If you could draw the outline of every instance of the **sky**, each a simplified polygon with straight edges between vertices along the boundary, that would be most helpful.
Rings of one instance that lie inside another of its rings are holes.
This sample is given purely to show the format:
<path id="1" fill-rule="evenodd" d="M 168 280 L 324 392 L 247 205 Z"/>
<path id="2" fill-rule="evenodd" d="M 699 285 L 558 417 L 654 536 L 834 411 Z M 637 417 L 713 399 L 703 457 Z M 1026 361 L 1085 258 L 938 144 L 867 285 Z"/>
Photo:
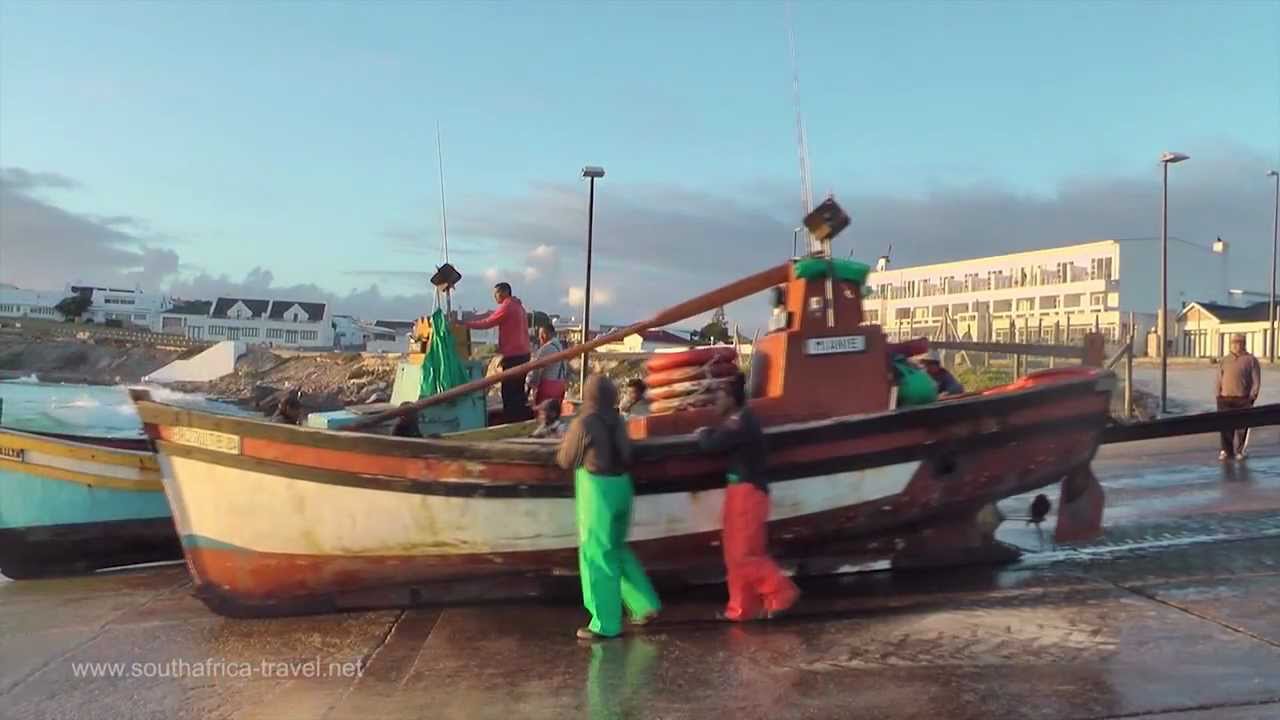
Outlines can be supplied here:
<path id="1" fill-rule="evenodd" d="M 0 2 L 0 282 L 51 290 L 70 282 L 134 284 L 187 297 L 236 293 L 334 301 L 337 310 L 374 318 L 408 318 L 431 311 L 425 280 L 442 260 L 435 126 L 441 127 L 450 258 L 464 275 L 456 305 L 486 307 L 493 281 L 509 280 L 530 307 L 574 315 L 583 297 L 588 189 L 579 169 L 591 163 L 607 170 L 596 186 L 592 316 L 598 322 L 625 323 L 788 257 L 802 209 L 786 4 L 769 2 L 74 2 Z M 892 243 L 894 265 L 929 262 L 1098 239 L 1159 235 L 1161 151 L 1175 149 L 1192 157 L 1170 171 L 1170 234 L 1195 243 L 1229 240 L 1232 285 L 1262 289 L 1268 281 L 1273 194 L 1266 170 L 1280 166 L 1280 2 L 822 2 L 793 3 L 800 88 L 815 195 L 833 194 L 854 218 L 835 251 L 870 263 Z M 749 328 L 764 323 L 765 302 L 733 305 L 729 315 Z"/>

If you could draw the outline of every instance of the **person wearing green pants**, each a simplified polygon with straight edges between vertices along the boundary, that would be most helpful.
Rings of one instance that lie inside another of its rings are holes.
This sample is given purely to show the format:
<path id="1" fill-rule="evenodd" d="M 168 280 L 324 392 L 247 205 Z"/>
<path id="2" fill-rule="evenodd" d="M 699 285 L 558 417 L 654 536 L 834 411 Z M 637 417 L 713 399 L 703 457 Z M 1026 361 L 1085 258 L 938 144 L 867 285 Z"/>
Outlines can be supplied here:
<path id="1" fill-rule="evenodd" d="M 616 637 L 622 632 L 622 612 L 624 604 L 634 624 L 645 624 L 656 618 L 661 603 L 642 566 L 626 542 L 631 520 L 633 493 L 632 481 L 627 469 L 631 459 L 631 446 L 625 423 L 617 410 L 617 389 L 607 377 L 594 375 L 587 379 L 580 410 L 562 440 L 557 457 L 560 467 L 575 471 L 575 499 L 579 537 L 579 566 L 584 605 L 592 617 L 590 624 L 576 631 L 580 639 L 594 640 Z"/>

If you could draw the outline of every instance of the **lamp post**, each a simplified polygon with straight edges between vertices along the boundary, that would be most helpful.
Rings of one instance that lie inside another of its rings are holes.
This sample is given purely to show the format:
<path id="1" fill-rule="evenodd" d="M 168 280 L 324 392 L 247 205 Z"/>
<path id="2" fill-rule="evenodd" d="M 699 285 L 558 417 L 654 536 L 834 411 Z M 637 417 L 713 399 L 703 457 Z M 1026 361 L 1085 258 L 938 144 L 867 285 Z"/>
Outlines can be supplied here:
<path id="1" fill-rule="evenodd" d="M 581 176 L 589 179 L 589 198 L 586 276 L 584 298 L 584 309 L 582 331 L 582 340 L 584 344 L 589 341 L 591 291 L 591 269 L 593 234 L 594 196 L 594 187 L 596 179 L 604 177 L 605 173 L 604 168 L 597 166 L 585 166 L 581 172 Z M 580 385 L 579 390 L 580 396 L 584 392 L 588 366 L 588 353 L 582 353 L 580 361 Z"/>
<path id="2" fill-rule="evenodd" d="M 1271 278 L 1269 302 L 1268 341 L 1268 354 L 1270 363 L 1274 364 L 1276 360 L 1276 290 L 1277 250 L 1280 243 L 1280 172 L 1272 170 L 1267 173 L 1268 177 L 1275 178 L 1276 193 L 1275 207 L 1273 219 L 1273 252 L 1271 266 Z"/>
<path id="3" fill-rule="evenodd" d="M 1161 309 L 1159 315 L 1159 350 L 1161 357 L 1161 398 L 1160 407 L 1162 415 L 1167 413 L 1167 358 L 1168 352 L 1167 333 L 1168 329 L 1167 312 L 1167 302 L 1168 286 L 1167 282 L 1168 250 L 1167 214 L 1168 206 L 1168 165 L 1189 159 L 1189 155 L 1165 151 L 1160 158 L 1163 172 L 1163 185 L 1161 249 Z"/>

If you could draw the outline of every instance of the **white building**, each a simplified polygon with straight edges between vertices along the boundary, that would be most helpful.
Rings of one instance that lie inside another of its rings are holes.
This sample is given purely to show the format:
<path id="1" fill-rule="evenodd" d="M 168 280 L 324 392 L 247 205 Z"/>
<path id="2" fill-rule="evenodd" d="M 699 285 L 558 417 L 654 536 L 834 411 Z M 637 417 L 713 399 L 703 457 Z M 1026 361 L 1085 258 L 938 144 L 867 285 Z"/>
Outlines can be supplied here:
<path id="1" fill-rule="evenodd" d="M 112 323 L 129 324 L 151 327 L 156 323 L 160 314 L 172 305 L 172 300 L 167 295 L 146 292 L 140 289 L 128 289 L 92 286 L 68 285 L 66 289 L 66 296 L 75 295 L 90 297 L 91 305 L 81 317 L 83 321 L 92 321 L 99 324 Z"/>
<path id="2" fill-rule="evenodd" d="M 695 345 L 687 337 L 683 337 L 667 330 L 658 329 L 645 331 L 626 336 L 620 341 L 610 343 L 600 346 L 595 352 L 605 353 L 620 352 L 630 353 L 653 352 L 673 352 L 691 349 Z M 600 332 L 607 332 L 604 328 Z"/>
<path id="3" fill-rule="evenodd" d="M 188 338 L 213 342 L 235 340 L 271 346 L 318 349 L 332 349 L 334 345 L 334 324 L 327 315 L 327 304 L 284 300 L 219 297 L 213 302 L 205 315 L 197 314 L 201 308 L 199 304 L 191 303 L 184 306 L 185 313 L 172 312 L 176 307 L 160 315 L 160 327 L 152 329 L 175 333 L 180 328 Z"/>
<path id="4" fill-rule="evenodd" d="M 334 315 L 332 319 L 334 334 L 334 347 L 341 350 L 364 350 L 368 337 L 368 328 L 352 315 Z"/>
<path id="5" fill-rule="evenodd" d="M 870 290 L 865 306 L 866 322 L 880 324 L 892 337 L 935 336 L 943 325 L 948 325 L 953 335 L 979 341 L 1053 342 L 1072 342 L 1096 327 L 1114 341 L 1127 336 L 1130 316 L 1133 312 L 1140 350 L 1145 348 L 1145 332 L 1155 327 L 1160 301 L 1160 239 L 1099 240 L 1070 246 L 896 269 L 881 266 L 867 279 Z M 1201 298 L 1227 300 L 1226 245 L 1202 246 L 1170 238 L 1168 302 L 1171 316 L 1190 300 Z"/>
<path id="6" fill-rule="evenodd" d="M 384 353 L 402 353 L 408 351 L 408 339 L 414 325 L 413 321 L 396 321 L 380 320 L 369 326 L 366 338 L 366 351 Z"/>
<path id="7" fill-rule="evenodd" d="M 65 297 L 59 293 L 25 290 L 9 285 L 2 285 L 0 289 L 0 318 L 7 319 L 25 318 L 61 321 L 63 316 L 53 308 Z"/>

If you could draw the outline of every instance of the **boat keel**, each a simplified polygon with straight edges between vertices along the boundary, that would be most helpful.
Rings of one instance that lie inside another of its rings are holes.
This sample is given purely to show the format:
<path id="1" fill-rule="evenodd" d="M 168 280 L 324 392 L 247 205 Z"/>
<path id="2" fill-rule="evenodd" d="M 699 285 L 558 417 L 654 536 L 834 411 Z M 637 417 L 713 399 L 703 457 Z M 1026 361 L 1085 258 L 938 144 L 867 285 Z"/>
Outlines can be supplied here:
<path id="1" fill-rule="evenodd" d="M 1063 480 L 1060 487 L 1060 495 L 1054 541 L 1059 544 L 1068 544 L 1091 541 L 1102 535 L 1102 520 L 1105 501 L 1105 494 L 1100 483 L 1092 471 L 1090 466 L 1086 464 L 1076 469 Z"/>
<path id="2" fill-rule="evenodd" d="M 1004 519 L 995 504 L 987 504 L 972 513 L 950 522 L 927 526 L 911 534 L 898 537 L 896 550 L 890 559 L 893 570 L 909 570 L 970 565 L 994 565 L 1012 563 L 1021 557 L 1021 549 L 995 539 L 994 533 Z"/>

